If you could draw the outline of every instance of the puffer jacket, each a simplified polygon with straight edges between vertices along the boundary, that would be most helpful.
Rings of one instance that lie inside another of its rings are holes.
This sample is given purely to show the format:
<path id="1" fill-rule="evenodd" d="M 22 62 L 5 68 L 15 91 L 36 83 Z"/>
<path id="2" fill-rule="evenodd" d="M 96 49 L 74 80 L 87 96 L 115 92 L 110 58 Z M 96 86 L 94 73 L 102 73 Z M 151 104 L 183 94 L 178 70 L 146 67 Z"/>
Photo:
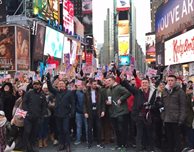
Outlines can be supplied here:
<path id="1" fill-rule="evenodd" d="M 186 95 L 184 91 L 178 86 L 175 86 L 170 93 L 169 89 L 166 87 L 164 90 L 161 98 L 164 106 L 164 113 L 163 111 L 164 116 L 163 121 L 166 123 L 177 123 L 181 124 L 185 121 L 186 113 Z"/>
<path id="2" fill-rule="evenodd" d="M 69 90 L 63 90 L 59 91 L 58 89 L 53 88 L 51 83 L 50 80 L 47 80 L 47 83 L 49 91 L 55 96 L 56 100 L 55 99 L 54 115 L 58 117 L 63 118 L 72 117 L 74 115 L 75 111 L 75 100 L 73 92 Z"/>

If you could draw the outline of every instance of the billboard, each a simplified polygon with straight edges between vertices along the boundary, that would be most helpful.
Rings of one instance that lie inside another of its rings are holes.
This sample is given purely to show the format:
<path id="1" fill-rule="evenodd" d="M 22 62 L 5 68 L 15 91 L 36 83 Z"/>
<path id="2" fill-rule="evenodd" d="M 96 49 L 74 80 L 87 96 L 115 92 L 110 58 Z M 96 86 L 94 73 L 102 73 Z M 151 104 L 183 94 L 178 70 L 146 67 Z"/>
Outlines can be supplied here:
<path id="1" fill-rule="evenodd" d="M 55 30 L 49 27 L 46 27 L 45 41 L 44 46 L 44 55 L 48 55 L 49 53 L 49 55 L 54 57 L 57 58 L 61 59 L 62 58 L 63 50 L 64 33 L 63 35 L 62 33 Z"/>
<path id="2" fill-rule="evenodd" d="M 146 34 L 146 62 L 151 63 L 151 62 L 155 62 L 156 60 L 156 56 L 155 41 L 155 34 Z"/>
<path id="3" fill-rule="evenodd" d="M 46 27 L 40 24 L 37 24 L 37 27 L 36 34 L 34 42 L 33 55 L 33 59 L 35 62 L 40 61 L 43 59 L 44 45 L 45 37 L 45 33 Z"/>
<path id="4" fill-rule="evenodd" d="M 194 61 L 194 48 L 193 44 L 194 40 L 194 29 L 193 29 L 189 31 L 165 42 L 165 65 L 170 65 L 184 63 L 190 62 Z"/>
<path id="5" fill-rule="evenodd" d="M 82 13 L 85 14 L 91 14 L 92 12 L 92 0 L 82 0 Z"/>
<path id="6" fill-rule="evenodd" d="M 125 11 L 129 10 L 130 6 L 130 0 L 117 0 L 117 11 Z"/>
<path id="7" fill-rule="evenodd" d="M 0 22 L 5 22 L 6 20 L 6 14 L 7 16 L 6 7 L 6 0 L 0 0 Z"/>
<path id="8" fill-rule="evenodd" d="M 47 21 L 48 20 L 57 21 L 58 24 L 60 24 L 60 9 L 59 0 L 34 0 L 33 3 L 33 14 L 38 16 L 40 18 Z"/>
<path id="9" fill-rule="evenodd" d="M 84 37 L 84 25 L 75 17 L 74 16 L 75 28 L 75 34 L 80 35 L 78 36 Z"/>
<path id="10" fill-rule="evenodd" d="M 30 33 L 29 29 L 26 29 L 22 27 L 16 27 L 16 53 L 17 69 L 18 71 L 22 70 L 20 71 L 26 70 L 30 70 Z"/>
<path id="11" fill-rule="evenodd" d="M 15 70 L 15 27 L 13 26 L 0 26 L 0 70 Z"/>
<path id="12" fill-rule="evenodd" d="M 130 57 L 128 56 L 119 56 L 119 66 L 129 66 L 130 64 Z"/>
<path id="13" fill-rule="evenodd" d="M 130 33 L 129 28 L 129 20 L 119 20 L 118 23 L 118 35 L 129 35 L 129 31 Z"/>
<path id="14" fill-rule="evenodd" d="M 161 41 L 175 34 L 184 30 L 193 25 L 194 25 L 194 19 L 193 21 L 194 15 L 194 1 L 192 0 L 186 0 L 188 1 L 182 0 L 168 0 L 165 4 L 161 5 L 158 9 L 155 16 L 155 22 L 156 38 L 157 42 Z"/>
<path id="15" fill-rule="evenodd" d="M 118 39 L 119 53 L 119 55 L 129 55 L 129 42 L 130 44 L 129 40 L 129 36 L 119 36 Z"/>
<path id="16" fill-rule="evenodd" d="M 63 3 L 63 27 L 65 32 L 71 35 L 74 35 L 74 18 L 73 20 L 74 14 L 74 7 L 73 3 L 69 0 L 64 0 Z"/>
<path id="17" fill-rule="evenodd" d="M 160 42 L 159 42 L 157 43 L 156 44 L 156 64 L 158 65 L 162 65 L 163 67 L 164 63 L 164 43 Z"/>

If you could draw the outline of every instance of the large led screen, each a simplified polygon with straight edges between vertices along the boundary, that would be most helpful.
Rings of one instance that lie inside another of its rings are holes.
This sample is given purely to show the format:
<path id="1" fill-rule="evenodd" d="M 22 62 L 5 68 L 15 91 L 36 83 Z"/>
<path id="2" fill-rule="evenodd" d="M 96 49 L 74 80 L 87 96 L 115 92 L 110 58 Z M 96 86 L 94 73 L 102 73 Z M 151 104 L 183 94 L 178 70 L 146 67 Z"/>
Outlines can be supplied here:
<path id="1" fill-rule="evenodd" d="M 130 57 L 128 56 L 119 56 L 119 66 L 129 66 L 130 64 Z"/>
<path id="2" fill-rule="evenodd" d="M 63 50 L 63 43 L 64 35 L 61 33 L 49 27 L 46 27 L 45 43 L 44 46 L 44 55 L 48 55 L 48 54 L 57 58 L 62 58 Z"/>
<path id="3" fill-rule="evenodd" d="M 39 17 L 40 18 L 44 20 L 54 20 L 58 22 L 59 24 L 60 22 L 60 13 L 59 0 L 34 0 L 33 3 L 33 13 Z"/>

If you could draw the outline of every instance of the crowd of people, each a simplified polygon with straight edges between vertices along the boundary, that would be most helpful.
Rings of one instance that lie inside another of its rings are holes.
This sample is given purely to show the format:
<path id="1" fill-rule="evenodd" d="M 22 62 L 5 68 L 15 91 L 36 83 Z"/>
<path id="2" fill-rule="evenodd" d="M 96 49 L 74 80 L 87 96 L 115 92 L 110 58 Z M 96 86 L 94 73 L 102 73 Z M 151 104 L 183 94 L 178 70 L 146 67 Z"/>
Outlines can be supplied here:
<path id="1" fill-rule="evenodd" d="M 145 151 L 149 152 L 160 151 L 169 152 L 194 151 L 194 117 L 193 84 L 192 80 L 184 83 L 181 78 L 174 75 L 169 75 L 163 78 L 162 71 L 158 78 L 142 77 L 135 69 L 131 77 L 127 77 L 125 73 L 113 68 L 107 72 L 103 73 L 103 78 L 99 79 L 95 77 L 84 76 L 82 75 L 70 81 L 58 75 L 53 77 L 48 73 L 39 80 L 32 80 L 31 78 L 26 82 L 20 82 L 17 78 L 11 83 L 9 79 L 1 84 L 0 101 L 0 152 L 3 152 L 10 149 L 23 150 L 26 152 L 38 152 L 40 148 L 46 147 L 50 144 L 56 145 L 56 151 L 61 151 L 72 152 L 71 145 L 78 145 L 86 142 L 88 150 L 94 146 L 102 149 L 111 142 L 115 146 L 110 150 L 121 151 L 127 151 L 127 147 L 132 147 L 138 152 Z"/>

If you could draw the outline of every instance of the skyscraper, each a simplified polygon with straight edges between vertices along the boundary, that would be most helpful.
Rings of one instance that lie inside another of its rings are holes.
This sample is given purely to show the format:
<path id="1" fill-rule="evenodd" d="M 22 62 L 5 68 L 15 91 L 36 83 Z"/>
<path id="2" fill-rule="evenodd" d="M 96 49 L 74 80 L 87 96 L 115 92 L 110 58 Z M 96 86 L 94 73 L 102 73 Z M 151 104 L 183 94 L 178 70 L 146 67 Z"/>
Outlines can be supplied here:
<path id="1" fill-rule="evenodd" d="M 157 8 L 165 1 L 163 0 L 150 0 L 151 10 L 151 24 L 152 32 L 156 31 L 155 30 L 155 14 L 157 10 Z"/>

